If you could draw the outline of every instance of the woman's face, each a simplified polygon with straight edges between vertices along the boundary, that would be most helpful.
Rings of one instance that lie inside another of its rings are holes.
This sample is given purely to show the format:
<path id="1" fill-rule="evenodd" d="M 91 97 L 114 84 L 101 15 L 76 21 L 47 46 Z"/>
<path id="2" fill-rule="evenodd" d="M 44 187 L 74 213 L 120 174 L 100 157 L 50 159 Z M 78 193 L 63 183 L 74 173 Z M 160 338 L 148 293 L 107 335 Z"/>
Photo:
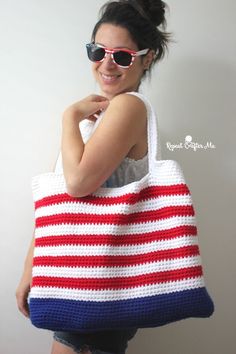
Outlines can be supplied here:
<path id="1" fill-rule="evenodd" d="M 128 68 L 122 68 L 113 62 L 109 53 L 104 60 L 104 61 L 92 64 L 92 69 L 94 76 L 100 87 L 102 95 L 110 99 L 120 93 L 137 90 L 144 70 L 147 66 L 145 59 L 142 61 L 140 56 L 136 57 L 132 65 Z M 129 33 L 125 28 L 111 24 L 105 24 L 100 25 L 95 37 L 95 43 L 100 44 L 111 49 L 118 48 L 124 48 L 136 51 L 139 50 L 136 44 L 132 39 Z"/>

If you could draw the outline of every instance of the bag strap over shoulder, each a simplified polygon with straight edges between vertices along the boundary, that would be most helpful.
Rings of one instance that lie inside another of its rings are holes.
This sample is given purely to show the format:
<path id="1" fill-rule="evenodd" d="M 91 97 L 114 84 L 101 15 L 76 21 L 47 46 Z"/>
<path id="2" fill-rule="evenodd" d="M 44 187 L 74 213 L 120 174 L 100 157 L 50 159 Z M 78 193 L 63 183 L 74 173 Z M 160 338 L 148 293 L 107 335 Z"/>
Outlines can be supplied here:
<path id="1" fill-rule="evenodd" d="M 136 92 L 131 91 L 133 92 L 127 92 L 127 94 L 131 94 L 136 96 L 140 98 L 144 103 L 146 107 L 147 111 L 147 116 L 148 124 L 147 128 L 148 140 L 148 152 L 149 166 L 149 170 L 153 168 L 154 167 L 157 160 L 161 160 L 161 147 L 159 135 L 157 118 L 154 110 L 152 106 L 148 100 L 143 94 Z"/>

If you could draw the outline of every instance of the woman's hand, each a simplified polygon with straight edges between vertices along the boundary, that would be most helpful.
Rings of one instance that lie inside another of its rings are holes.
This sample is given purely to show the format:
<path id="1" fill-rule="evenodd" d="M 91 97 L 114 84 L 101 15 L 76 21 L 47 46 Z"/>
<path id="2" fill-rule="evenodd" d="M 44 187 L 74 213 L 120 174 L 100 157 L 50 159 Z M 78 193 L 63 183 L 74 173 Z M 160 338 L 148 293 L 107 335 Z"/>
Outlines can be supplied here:
<path id="1" fill-rule="evenodd" d="M 30 268 L 26 268 L 23 274 L 19 284 L 16 291 L 16 296 L 17 304 L 18 308 L 23 315 L 27 317 L 29 317 L 29 309 L 27 300 L 29 292 L 30 292 L 32 276 L 32 271 L 31 266 Z"/>
<path id="2" fill-rule="evenodd" d="M 87 118 L 93 121 L 97 119 L 96 115 L 107 108 L 109 104 L 109 100 L 106 97 L 98 95 L 91 95 L 73 104 L 66 109 L 63 115 L 63 117 L 67 116 L 68 115 L 72 116 L 78 121 L 80 121 Z"/>

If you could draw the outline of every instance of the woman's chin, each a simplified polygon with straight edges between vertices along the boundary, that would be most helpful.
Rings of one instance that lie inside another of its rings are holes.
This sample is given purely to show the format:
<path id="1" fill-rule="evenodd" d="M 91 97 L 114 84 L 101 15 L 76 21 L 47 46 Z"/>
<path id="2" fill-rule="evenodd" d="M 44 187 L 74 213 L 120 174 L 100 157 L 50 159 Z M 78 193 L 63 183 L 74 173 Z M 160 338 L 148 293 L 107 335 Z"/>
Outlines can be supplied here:
<path id="1" fill-rule="evenodd" d="M 100 88 L 103 95 L 109 99 L 110 99 L 118 94 L 122 92 L 122 90 L 117 87 L 111 87 L 110 85 L 108 86 L 100 85 Z"/>

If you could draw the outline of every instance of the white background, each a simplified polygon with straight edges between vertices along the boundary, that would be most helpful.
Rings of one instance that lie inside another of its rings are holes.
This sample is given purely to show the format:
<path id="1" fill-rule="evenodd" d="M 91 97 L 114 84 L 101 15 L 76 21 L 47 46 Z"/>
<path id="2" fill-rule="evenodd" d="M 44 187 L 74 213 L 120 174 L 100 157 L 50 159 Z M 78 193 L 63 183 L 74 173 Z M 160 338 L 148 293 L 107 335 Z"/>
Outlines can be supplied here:
<path id="1" fill-rule="evenodd" d="M 216 308 L 214 316 L 209 319 L 191 319 L 159 328 L 142 329 L 130 343 L 127 354 L 235 354 L 236 283 L 235 278 L 236 254 L 235 231 L 235 179 L 236 175 L 235 150 L 235 139 L 236 125 L 235 121 L 236 45 L 236 24 L 235 20 L 236 4 L 235 0 L 178 0 L 168 0 L 170 12 L 167 16 L 169 31 L 173 31 L 175 42 L 171 44 L 169 55 L 154 70 L 151 82 L 146 82 L 142 90 L 150 98 L 158 113 L 163 159 L 177 159 L 183 169 L 192 194 L 198 222 L 198 231 L 207 287 L 214 300 Z M 21 274 L 24 260 L 33 229 L 33 204 L 31 194 L 31 176 L 52 170 L 60 147 L 61 114 L 68 105 L 98 90 L 91 73 L 84 46 L 89 40 L 100 7 L 104 1 L 86 0 L 86 4 L 73 0 L 11 0 L 7 2 L 0 0 L 0 127 L 1 181 L 0 188 L 1 250 L 0 263 L 1 279 L 0 302 L 1 309 L 0 332 L 0 354 L 45 354 L 50 352 L 51 332 L 36 329 L 17 310 L 15 300 L 15 290 Z M 211 141 L 217 148 L 205 150 L 180 149 L 173 151 L 167 149 L 166 142 L 177 144 L 184 141 L 186 135 L 191 135 L 195 143 L 204 144 Z"/>

